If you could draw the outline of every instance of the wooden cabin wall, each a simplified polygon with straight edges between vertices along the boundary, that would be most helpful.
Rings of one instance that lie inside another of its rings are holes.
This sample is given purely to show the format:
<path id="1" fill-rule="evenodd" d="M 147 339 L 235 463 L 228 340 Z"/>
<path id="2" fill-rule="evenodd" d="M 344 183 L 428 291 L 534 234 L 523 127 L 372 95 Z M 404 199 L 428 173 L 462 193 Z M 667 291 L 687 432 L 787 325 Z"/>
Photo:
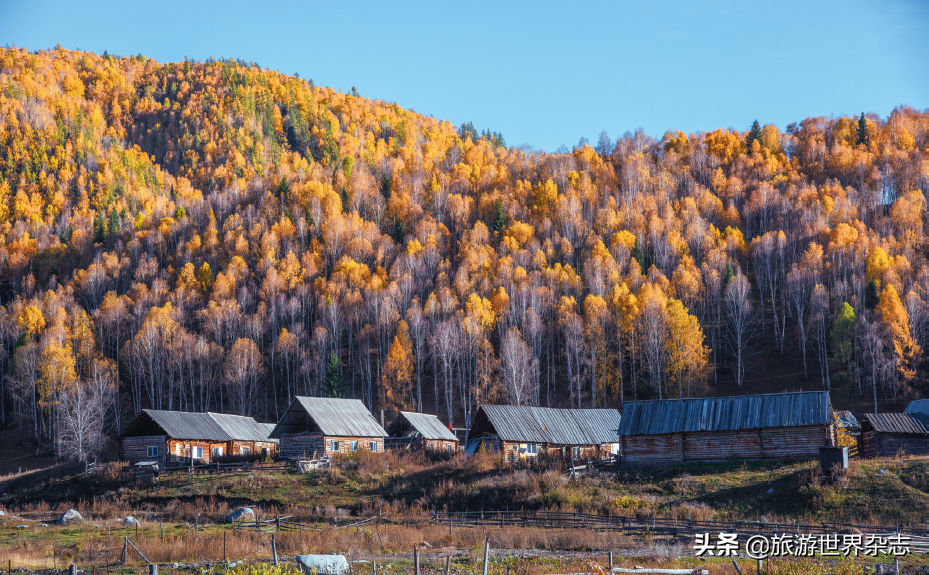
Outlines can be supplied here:
<path id="1" fill-rule="evenodd" d="M 158 461 L 161 467 L 165 466 L 165 460 L 167 449 L 167 437 L 163 435 L 157 436 L 145 436 L 125 437 L 120 440 L 120 450 L 119 459 L 133 463 L 141 461 Z M 155 458 L 148 457 L 146 449 L 150 446 L 157 446 L 159 450 L 159 455 Z"/>

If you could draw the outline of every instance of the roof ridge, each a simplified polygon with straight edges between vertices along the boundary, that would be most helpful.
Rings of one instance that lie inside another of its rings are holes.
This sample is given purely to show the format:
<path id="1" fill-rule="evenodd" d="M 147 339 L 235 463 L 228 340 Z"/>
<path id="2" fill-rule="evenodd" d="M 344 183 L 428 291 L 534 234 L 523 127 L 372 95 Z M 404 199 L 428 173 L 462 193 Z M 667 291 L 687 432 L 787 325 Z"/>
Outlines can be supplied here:
<path id="1" fill-rule="evenodd" d="M 636 404 L 654 402 L 687 401 L 700 401 L 726 399 L 735 399 L 755 397 L 774 396 L 799 395 L 804 394 L 828 394 L 830 391 L 822 390 L 816 390 L 814 391 L 784 392 L 777 392 L 757 394 L 736 395 L 724 396 L 712 396 L 685 398 L 674 398 L 654 399 L 626 401 L 625 404 Z"/>

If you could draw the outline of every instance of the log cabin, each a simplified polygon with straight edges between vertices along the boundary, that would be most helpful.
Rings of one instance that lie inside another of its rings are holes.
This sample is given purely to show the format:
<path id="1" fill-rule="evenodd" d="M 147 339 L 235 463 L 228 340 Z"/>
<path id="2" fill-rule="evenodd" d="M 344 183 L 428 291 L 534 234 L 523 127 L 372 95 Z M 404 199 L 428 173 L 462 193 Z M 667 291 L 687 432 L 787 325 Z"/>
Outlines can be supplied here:
<path id="1" fill-rule="evenodd" d="M 481 405 L 476 414 L 470 432 L 466 451 L 471 454 L 481 450 L 491 453 L 501 453 L 507 460 L 541 455 L 569 457 L 575 459 L 602 459 L 617 454 L 619 444 L 616 432 L 620 419 L 620 413 L 615 409 L 563 409 L 527 406 Z"/>
<path id="2" fill-rule="evenodd" d="M 861 419 L 861 432 L 859 440 L 859 453 L 864 457 L 891 457 L 899 454 L 914 455 L 924 455 L 929 454 L 929 414 L 919 411 L 910 411 L 908 407 L 904 413 L 883 413 L 863 415 Z"/>
<path id="3" fill-rule="evenodd" d="M 120 459 L 134 463 L 141 461 L 157 461 L 162 468 L 171 463 L 189 463 L 192 454 L 195 463 L 208 463 L 217 458 L 232 456 L 258 456 L 273 457 L 277 455 L 278 441 L 269 437 L 273 424 L 259 423 L 251 417 L 225 414 L 155 410 L 146 409 L 124 430 L 120 440 Z"/>
<path id="4" fill-rule="evenodd" d="M 365 450 L 375 452 L 383 452 L 385 431 L 359 399 L 328 398 L 296 396 L 269 436 L 280 441 L 280 457 L 290 459 L 307 459 Z"/>
<path id="5" fill-rule="evenodd" d="M 788 458 L 814 458 L 819 456 L 819 447 L 835 445 L 834 419 L 828 391 L 752 395 L 746 396 L 636 401 L 626 403 L 618 430 L 620 438 L 623 463 L 648 465 L 735 460 L 750 460 Z"/>
<path id="6" fill-rule="evenodd" d="M 459 441 L 456 435 L 434 415 L 410 412 L 400 412 L 396 418 L 387 426 L 386 431 L 385 444 L 386 448 L 402 450 L 423 449 L 432 451 L 455 452 L 459 450 Z"/>

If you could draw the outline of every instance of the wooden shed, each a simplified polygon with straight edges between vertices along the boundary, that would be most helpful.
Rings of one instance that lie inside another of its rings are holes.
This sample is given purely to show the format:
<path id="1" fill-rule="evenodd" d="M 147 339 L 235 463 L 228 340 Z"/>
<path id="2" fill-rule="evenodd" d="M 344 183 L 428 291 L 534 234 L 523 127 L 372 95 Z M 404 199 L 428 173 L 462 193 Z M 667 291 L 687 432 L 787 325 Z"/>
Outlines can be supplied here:
<path id="1" fill-rule="evenodd" d="M 929 454 L 929 414 L 918 412 L 905 412 L 903 413 L 883 413 L 863 415 L 861 419 L 861 433 L 859 441 L 859 448 L 861 455 L 865 457 L 894 456 L 898 454 L 921 455 Z"/>
<path id="2" fill-rule="evenodd" d="M 835 442 L 833 414 L 828 392 L 799 392 L 742 396 L 626 402 L 618 430 L 621 441 L 623 463 L 632 464 L 660 464 L 696 461 L 752 460 L 795 457 L 818 458 L 820 446 L 832 446 Z"/>
<path id="3" fill-rule="evenodd" d="M 384 439 L 387 434 L 361 401 L 356 399 L 326 398 L 296 396 L 269 436 L 280 440 L 280 454 L 282 458 L 301 459 L 365 450 L 380 452 L 384 450 Z"/>
<path id="4" fill-rule="evenodd" d="M 153 410 L 145 409 L 126 429 L 120 439 L 120 459 L 131 462 L 156 461 L 163 467 L 170 463 L 189 462 L 192 453 L 194 461 L 209 462 L 216 458 L 234 455 L 244 456 L 253 455 L 276 456 L 278 441 L 268 437 L 274 425 L 259 423 L 251 417 L 226 414 Z"/>
<path id="5" fill-rule="evenodd" d="M 618 452 L 618 439 L 616 431 L 620 421 L 620 415 L 617 409 L 563 409 L 527 406 L 481 405 L 476 413 L 467 448 L 467 453 L 474 453 L 480 449 L 503 454 L 509 459 L 521 457 L 533 457 L 540 454 L 569 456 L 576 458 L 606 458 Z"/>
<path id="6" fill-rule="evenodd" d="M 453 452 L 459 450 L 459 441 L 455 434 L 434 415 L 410 412 L 401 412 L 386 428 L 385 446 L 389 449 L 424 449 L 438 451 Z"/>

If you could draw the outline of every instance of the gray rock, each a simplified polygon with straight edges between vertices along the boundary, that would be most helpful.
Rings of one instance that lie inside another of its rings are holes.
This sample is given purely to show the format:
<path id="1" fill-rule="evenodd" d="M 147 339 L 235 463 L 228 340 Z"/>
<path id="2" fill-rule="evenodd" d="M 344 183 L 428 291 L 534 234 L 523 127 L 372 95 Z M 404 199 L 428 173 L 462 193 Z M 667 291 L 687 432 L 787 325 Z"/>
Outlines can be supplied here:
<path id="1" fill-rule="evenodd" d="M 882 469 L 878 469 L 876 472 L 876 474 L 880 475 L 884 475 L 887 473 Z"/>
<path id="2" fill-rule="evenodd" d="M 252 508 L 242 507 L 235 510 L 225 517 L 225 522 L 232 522 L 242 520 L 247 520 L 249 519 L 254 520 L 254 512 Z"/>
<path id="3" fill-rule="evenodd" d="M 70 509 L 61 515 L 57 521 L 58 524 L 63 525 L 84 521 L 78 510 Z"/>
<path id="4" fill-rule="evenodd" d="M 767 494 L 771 494 L 775 491 L 773 490 L 775 489 L 771 488 L 767 490 Z"/>
<path id="5" fill-rule="evenodd" d="M 19 525 L 15 527 L 18 529 L 27 529 L 28 527 L 28 525 Z"/>
<path id="6" fill-rule="evenodd" d="M 122 522 L 123 526 L 128 527 L 132 527 L 141 526 L 140 522 L 132 516 L 128 516 Z"/>
<path id="7" fill-rule="evenodd" d="M 306 573 L 315 573 L 319 575 L 342 575 L 349 572 L 349 565 L 346 559 L 343 555 L 297 555 L 295 560 L 302 570 Z"/>

